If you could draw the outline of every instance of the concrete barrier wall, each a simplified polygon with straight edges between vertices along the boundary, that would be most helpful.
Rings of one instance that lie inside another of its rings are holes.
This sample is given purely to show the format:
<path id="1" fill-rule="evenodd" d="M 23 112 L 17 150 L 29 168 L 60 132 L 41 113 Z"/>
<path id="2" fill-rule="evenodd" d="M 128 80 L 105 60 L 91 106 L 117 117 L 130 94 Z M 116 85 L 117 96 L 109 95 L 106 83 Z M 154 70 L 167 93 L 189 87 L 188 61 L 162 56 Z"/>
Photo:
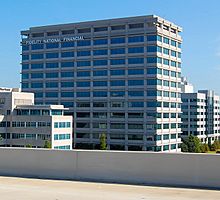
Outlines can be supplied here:
<path id="1" fill-rule="evenodd" d="M 220 188 L 220 155 L 194 154 L 189 154 L 181 153 L 177 154 L 171 153 L 159 153 L 137 152 L 98 151 L 76 150 L 70 151 L 52 150 L 9 148 L 0 148 L 0 175 L 28 177 L 64 179 L 92 181 L 112 182 L 117 183 L 140 184 L 165 185 L 182 186 L 207 187 Z"/>

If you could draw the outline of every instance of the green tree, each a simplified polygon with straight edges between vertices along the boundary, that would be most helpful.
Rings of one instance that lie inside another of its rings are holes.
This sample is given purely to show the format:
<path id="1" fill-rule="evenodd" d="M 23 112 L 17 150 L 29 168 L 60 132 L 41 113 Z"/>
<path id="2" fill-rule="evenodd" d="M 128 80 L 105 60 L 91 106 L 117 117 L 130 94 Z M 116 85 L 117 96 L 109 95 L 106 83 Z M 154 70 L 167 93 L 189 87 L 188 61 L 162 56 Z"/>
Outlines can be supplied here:
<path id="1" fill-rule="evenodd" d="M 44 148 L 51 148 L 52 146 L 50 141 L 46 140 L 44 144 Z"/>
<path id="2" fill-rule="evenodd" d="M 26 147 L 27 148 L 32 148 L 32 145 L 31 144 L 27 144 Z"/>
<path id="3" fill-rule="evenodd" d="M 100 139 L 100 150 L 106 150 L 107 149 L 106 138 L 106 134 L 102 133 L 104 134 L 101 134 Z"/>
<path id="4" fill-rule="evenodd" d="M 185 152 L 201 153 L 202 152 L 201 149 L 201 143 L 198 137 L 191 135 L 185 139 L 183 139 L 181 147 L 182 151 Z"/>
<path id="5" fill-rule="evenodd" d="M 211 146 L 211 150 L 216 151 L 219 149 L 220 149 L 220 141 L 219 140 L 215 140 Z"/>
<path id="6" fill-rule="evenodd" d="M 206 152 L 210 151 L 209 145 L 207 144 L 201 144 L 201 151 L 202 153 L 206 153 Z"/>

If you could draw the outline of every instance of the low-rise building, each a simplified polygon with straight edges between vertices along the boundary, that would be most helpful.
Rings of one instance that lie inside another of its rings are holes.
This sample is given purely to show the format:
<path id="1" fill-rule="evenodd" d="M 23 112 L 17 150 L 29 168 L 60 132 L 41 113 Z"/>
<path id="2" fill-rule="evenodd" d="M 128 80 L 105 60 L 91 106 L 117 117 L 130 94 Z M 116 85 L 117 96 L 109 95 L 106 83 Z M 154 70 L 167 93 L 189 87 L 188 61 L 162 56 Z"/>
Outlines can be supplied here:
<path id="1" fill-rule="evenodd" d="M 198 90 L 198 92 L 193 92 L 193 86 L 186 81 L 182 82 L 182 95 L 181 93 L 182 104 L 181 109 L 182 107 L 182 138 L 183 138 L 189 135 L 193 135 L 198 137 L 202 142 L 207 142 L 212 143 L 216 140 L 220 140 L 220 96 L 216 95 L 214 91 L 210 90 Z"/>
<path id="2" fill-rule="evenodd" d="M 0 134 L 2 139 L 1 142 L 1 146 L 14 147 L 22 147 L 31 146 L 37 148 L 41 148 L 45 146 L 46 140 L 50 144 L 52 149 L 72 149 L 72 116 L 63 116 L 64 110 L 68 110 L 62 105 L 34 105 L 34 94 L 32 93 L 21 92 L 17 89 L 0 88 Z"/>

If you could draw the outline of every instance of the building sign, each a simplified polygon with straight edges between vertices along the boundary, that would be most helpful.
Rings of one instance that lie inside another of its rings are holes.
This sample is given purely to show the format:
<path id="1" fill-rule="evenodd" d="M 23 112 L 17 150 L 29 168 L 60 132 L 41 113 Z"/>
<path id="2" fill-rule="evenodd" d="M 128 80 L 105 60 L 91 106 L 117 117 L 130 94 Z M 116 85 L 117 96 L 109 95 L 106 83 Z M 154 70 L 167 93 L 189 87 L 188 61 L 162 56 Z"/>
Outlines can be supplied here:
<path id="1" fill-rule="evenodd" d="M 44 39 L 30 40 L 26 40 L 21 43 L 28 45 L 36 44 L 51 43 L 64 42 L 68 42 L 75 41 L 84 40 L 84 37 L 82 36 L 75 36 L 71 37 L 58 38 Z"/>

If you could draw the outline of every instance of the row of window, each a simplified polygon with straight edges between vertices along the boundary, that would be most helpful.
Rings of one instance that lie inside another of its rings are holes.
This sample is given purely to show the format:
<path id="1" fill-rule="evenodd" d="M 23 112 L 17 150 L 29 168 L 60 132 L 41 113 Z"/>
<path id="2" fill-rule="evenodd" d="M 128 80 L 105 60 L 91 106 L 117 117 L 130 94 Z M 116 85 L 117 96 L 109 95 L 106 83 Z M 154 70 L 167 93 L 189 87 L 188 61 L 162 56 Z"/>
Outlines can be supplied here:
<path id="1" fill-rule="evenodd" d="M 103 59 L 93 60 L 93 65 L 92 62 L 89 60 L 87 60 L 77 61 L 76 64 L 77 67 L 91 67 L 92 65 L 95 66 L 107 66 L 108 64 L 113 65 L 125 65 L 127 59 L 127 63 L 132 65 L 135 64 L 144 64 L 144 61 L 145 59 L 141 57 L 134 57 L 136 58 L 132 58 L 124 59 L 125 58 L 110 59 L 110 64 L 107 59 Z M 182 63 L 171 60 L 159 57 L 147 57 L 146 60 L 148 64 L 155 64 L 157 63 L 169 66 L 176 67 L 180 68 Z M 59 63 L 57 62 L 54 62 L 50 63 L 46 63 L 45 66 L 47 68 L 57 68 L 59 67 Z M 69 62 L 61 62 L 61 67 L 74 67 L 74 62 L 70 62 L 72 64 L 65 64 Z M 22 55 L 22 60 L 24 61 L 29 59 L 29 55 Z M 41 63 L 42 69 L 43 67 L 43 63 Z M 35 67 L 34 69 L 36 69 L 36 64 Z M 37 66 L 40 67 L 40 66 L 41 65 Z"/>
<path id="2" fill-rule="evenodd" d="M 78 47 L 85 46 L 98 45 L 117 44 L 123 44 L 127 42 L 130 43 L 141 43 L 145 42 L 145 38 L 143 35 L 139 35 L 137 36 L 131 36 L 127 38 L 125 37 L 113 37 L 109 40 L 106 38 L 97 39 L 91 40 L 82 40 L 74 42 L 75 41 L 69 42 L 62 42 L 61 45 L 57 42 L 53 43 L 46 43 L 45 46 L 41 43 L 37 44 L 32 44 L 31 47 L 32 50 L 37 50 L 46 48 L 47 49 L 52 49 L 61 47 L 62 48 L 68 48 L 77 46 Z M 154 42 L 158 41 L 176 47 L 181 48 L 181 43 L 174 40 L 170 39 L 166 37 L 163 37 L 159 35 L 149 35 L 146 37 L 146 41 L 150 42 Z M 29 45 L 22 45 L 22 51 L 30 50 L 29 49 Z"/>
<path id="3" fill-rule="evenodd" d="M 44 121 L 38 122 L 27 122 L 13 121 L 12 123 L 12 127 L 30 127 L 35 128 L 46 127 L 50 127 L 51 125 L 51 123 L 49 122 L 42 122 Z"/>
<path id="4" fill-rule="evenodd" d="M 70 128 L 71 126 L 71 122 L 54 122 L 54 128 Z"/>
<path id="5" fill-rule="evenodd" d="M 51 135 L 47 134 L 36 134 L 20 133 L 14 133 L 10 134 L 10 133 L 6 135 L 8 136 L 4 135 L 6 136 L 2 136 L 4 137 L 2 138 L 7 137 L 7 139 L 29 139 L 40 140 L 38 139 L 43 140 L 49 140 L 51 139 Z"/>
<path id="6" fill-rule="evenodd" d="M 111 31 L 126 30 L 126 26 L 128 30 L 129 29 L 142 29 L 144 28 L 145 24 L 140 22 L 140 23 L 131 24 L 125 25 L 126 24 L 120 25 L 105 26 L 90 28 L 80 28 L 76 29 L 62 30 L 61 33 L 59 31 L 55 31 L 43 33 L 44 32 L 38 33 L 32 33 L 32 37 L 34 38 L 38 37 L 51 36 L 59 36 L 60 34 L 63 35 L 71 35 L 77 33 L 91 33 L 92 31 L 95 32 L 102 32 Z M 169 28 L 172 33 L 176 33 L 176 30 L 165 25 L 164 26 L 163 24 L 163 29 L 169 31 Z M 151 27 L 153 25 L 150 23 L 149 23 L 145 25 Z M 162 25 L 158 23 L 159 27 L 162 27 Z"/>
<path id="7" fill-rule="evenodd" d="M 69 150 L 71 148 L 70 145 L 65 145 L 63 146 L 54 146 L 54 149 L 67 150 Z"/>
<path id="8" fill-rule="evenodd" d="M 171 123 L 165 123 L 163 124 L 158 124 L 146 125 L 146 129 L 149 130 L 154 129 L 164 129 L 162 130 L 168 129 L 172 129 L 181 128 L 181 124 Z M 103 122 L 95 123 L 97 122 L 92 123 L 92 127 L 91 124 L 88 122 L 77 122 L 76 124 L 76 128 L 90 128 L 90 127 L 94 128 L 103 129 L 107 129 L 107 123 Z M 143 130 L 145 125 L 144 124 L 132 123 L 128 123 L 127 126 L 128 129 L 139 130 Z M 124 129 L 126 128 L 126 124 L 124 123 L 110 123 L 110 129 Z"/>
<path id="9" fill-rule="evenodd" d="M 164 91 L 148 90 L 145 94 L 143 90 L 135 90 L 133 91 L 127 91 L 129 92 L 121 91 L 110 91 L 109 95 L 111 96 L 109 97 L 125 97 L 127 94 L 129 98 L 130 97 L 146 97 L 144 96 L 151 97 L 158 97 L 160 96 L 174 98 L 180 98 L 180 94 L 181 93 Z M 86 91 L 84 92 L 77 92 L 75 93 L 71 91 L 65 91 L 60 93 L 60 97 L 74 97 L 76 94 L 76 97 L 92 97 L 90 96 L 97 97 L 106 97 L 108 96 L 108 92 L 106 91 L 93 91 L 91 95 L 91 93 Z M 45 97 L 50 98 L 57 98 L 59 97 L 59 93 L 57 92 L 53 92 L 47 91 L 46 93 L 40 92 L 36 93 L 35 96 L 37 98 L 42 98 L 44 95 L 45 93 Z"/>
<path id="10" fill-rule="evenodd" d="M 15 112 L 16 110 L 16 115 L 38 115 L 42 116 L 47 115 L 45 116 L 54 115 L 63 115 L 63 111 L 61 110 L 49 110 L 41 109 L 43 110 L 39 109 L 16 109 Z"/>
<path id="11" fill-rule="evenodd" d="M 109 112 L 109 117 L 112 118 L 125 118 L 127 116 L 129 118 L 144 118 L 144 114 L 143 112 L 133 113 L 135 112 L 130 113 L 120 112 L 111 112 L 110 114 Z M 77 118 L 90 118 L 91 115 L 94 118 L 106 119 L 108 115 L 107 116 L 107 112 L 92 112 L 94 113 L 86 112 L 77 112 L 76 115 Z M 146 118 L 150 119 L 151 118 L 165 118 L 163 119 L 170 118 L 175 118 L 176 120 L 176 117 L 180 118 L 180 113 L 153 113 L 147 112 L 146 114 Z"/>
<path id="12" fill-rule="evenodd" d="M 156 85 L 160 86 L 176 88 L 180 88 L 182 84 L 177 82 L 164 80 L 163 81 L 159 79 L 149 79 L 147 80 L 146 81 L 146 85 L 151 86 Z M 127 80 L 129 81 L 121 80 L 113 80 L 115 81 L 110 81 L 110 86 L 118 87 L 121 86 L 127 86 L 125 85 L 132 86 L 144 86 L 145 81 L 143 80 Z M 22 83 L 22 88 L 44 88 L 44 83 L 42 82 L 34 82 L 30 83 Z M 108 82 L 106 81 L 93 81 L 93 87 L 103 87 L 108 85 Z M 90 81 L 83 81 L 79 82 L 76 82 L 76 86 L 79 87 L 90 87 Z M 58 87 L 58 83 L 56 82 L 49 82 L 45 84 L 46 88 L 56 88 Z M 61 87 L 66 87 L 69 85 L 66 85 L 67 83 L 62 82 L 61 85 Z M 164 94 L 164 96 L 169 97 L 169 96 L 168 92 L 167 94 Z M 71 87 L 74 85 L 69 83 L 71 86 Z M 155 94 L 152 94 L 152 96 L 155 96 Z M 157 96 L 163 96 L 161 95 L 163 94 L 159 95 Z M 150 92 L 149 90 L 149 94 L 150 96 Z M 108 91 L 103 91 L 106 92 Z"/>
<path id="13" fill-rule="evenodd" d="M 54 134 L 54 140 L 67 140 L 71 138 L 71 135 L 69 134 Z"/>
<path id="14" fill-rule="evenodd" d="M 30 57 L 25 55 L 28 55 L 26 54 L 22 54 L 24 55 L 22 60 L 26 60 L 30 58 L 33 60 L 40 59 L 45 59 L 43 58 L 49 59 L 60 58 L 58 57 L 65 58 L 73 58 L 74 56 L 74 52 L 72 51 L 68 51 L 64 52 L 61 52 L 59 55 L 59 52 L 49 52 L 44 54 L 42 53 L 35 53 L 30 55 Z M 175 57 L 181 58 L 181 53 L 167 48 L 163 48 L 159 46 L 147 46 L 146 48 L 146 52 L 150 53 L 154 53 L 158 52 L 161 53 Z M 108 55 L 108 49 L 97 49 L 99 50 L 95 50 L 91 51 L 93 52 L 92 54 L 90 50 L 85 50 L 77 51 L 76 55 L 78 56 L 76 57 L 91 56 L 93 53 L 93 56 L 102 55 Z M 130 47 L 127 49 L 127 53 L 144 53 L 144 47 Z M 110 49 L 110 55 L 126 54 L 126 49 L 124 48 L 117 48 L 113 49 Z"/>

